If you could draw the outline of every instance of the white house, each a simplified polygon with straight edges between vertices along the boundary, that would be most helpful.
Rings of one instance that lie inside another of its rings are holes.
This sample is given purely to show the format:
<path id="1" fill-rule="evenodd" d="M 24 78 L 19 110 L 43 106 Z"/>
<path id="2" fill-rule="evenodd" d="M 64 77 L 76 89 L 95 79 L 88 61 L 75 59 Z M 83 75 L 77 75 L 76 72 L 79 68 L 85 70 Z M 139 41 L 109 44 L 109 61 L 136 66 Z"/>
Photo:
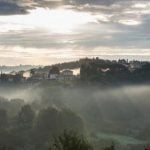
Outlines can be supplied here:
<path id="1" fill-rule="evenodd" d="M 68 69 L 63 70 L 61 73 L 63 76 L 73 76 L 73 71 Z"/>
<path id="2" fill-rule="evenodd" d="M 59 80 L 73 80 L 74 78 L 73 71 L 68 69 L 66 69 L 62 71 L 59 77 Z"/>

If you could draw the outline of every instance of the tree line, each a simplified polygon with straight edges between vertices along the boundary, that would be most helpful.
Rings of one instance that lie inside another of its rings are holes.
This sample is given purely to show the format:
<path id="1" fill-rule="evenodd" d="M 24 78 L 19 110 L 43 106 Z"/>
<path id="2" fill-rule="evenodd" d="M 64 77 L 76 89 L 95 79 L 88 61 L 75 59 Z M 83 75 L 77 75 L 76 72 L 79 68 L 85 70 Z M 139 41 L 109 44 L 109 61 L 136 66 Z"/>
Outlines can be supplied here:
<path id="1" fill-rule="evenodd" d="M 136 83 L 150 81 L 150 63 L 148 62 L 133 61 L 129 62 L 125 60 L 113 61 L 108 60 L 104 60 L 96 58 L 97 59 L 90 59 L 84 60 L 81 66 L 80 72 L 80 76 L 82 81 L 100 81 L 100 82 L 105 84 L 116 83 L 123 83 L 121 82 L 128 83 Z"/>

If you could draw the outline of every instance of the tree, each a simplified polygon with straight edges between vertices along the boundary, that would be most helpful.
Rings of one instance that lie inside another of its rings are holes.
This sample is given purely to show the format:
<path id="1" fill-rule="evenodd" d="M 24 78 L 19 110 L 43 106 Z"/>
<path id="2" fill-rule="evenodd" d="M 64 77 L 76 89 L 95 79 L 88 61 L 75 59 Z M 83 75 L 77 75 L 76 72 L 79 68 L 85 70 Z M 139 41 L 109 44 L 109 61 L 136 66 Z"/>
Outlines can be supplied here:
<path id="1" fill-rule="evenodd" d="M 52 145 L 49 150 L 93 150 L 92 146 L 89 143 L 84 137 L 80 136 L 73 132 L 66 132 L 66 130 L 63 134 L 54 139 L 54 141 Z"/>
<path id="2" fill-rule="evenodd" d="M 49 107 L 46 109 L 44 109 L 40 111 L 37 117 L 36 124 L 35 123 L 35 128 L 38 132 L 38 135 L 41 131 L 43 136 L 49 137 L 50 134 L 54 135 L 58 135 L 63 132 L 63 131 L 67 129 L 68 130 L 72 130 L 78 132 L 83 132 L 84 127 L 83 124 L 82 119 L 77 115 L 68 109 L 60 109 L 53 107 Z"/>
<path id="3" fill-rule="evenodd" d="M 33 139 L 34 137 L 35 144 L 37 148 L 42 147 L 39 149 L 47 149 L 47 143 L 49 143 L 49 140 L 53 138 L 53 136 L 57 136 L 61 134 L 65 130 L 71 130 L 77 132 L 83 132 L 83 126 L 81 118 L 79 117 L 71 111 L 70 110 L 62 109 L 55 107 L 49 107 L 46 109 L 44 109 L 39 112 L 36 120 L 34 130 L 34 134 Z"/>
<path id="4" fill-rule="evenodd" d="M 8 123 L 8 119 L 6 110 L 2 109 L 0 109 L 0 129 L 5 128 L 7 127 Z"/>
<path id="5" fill-rule="evenodd" d="M 26 105 L 22 107 L 20 112 L 18 114 L 17 121 L 17 125 L 20 127 L 18 128 L 25 129 L 30 129 L 32 127 L 34 118 L 35 115 L 33 110 L 32 110 L 30 105 Z"/>
<path id="6" fill-rule="evenodd" d="M 115 145 L 113 143 L 112 145 L 104 148 L 104 150 L 115 150 Z"/>
<path id="7" fill-rule="evenodd" d="M 61 118 L 61 123 L 62 121 L 61 125 L 63 129 L 64 131 L 64 129 L 67 130 L 71 130 L 76 132 L 83 133 L 84 129 L 84 125 L 82 119 L 77 114 L 73 112 L 69 109 L 62 109 Z"/>
<path id="8" fill-rule="evenodd" d="M 58 67 L 56 66 L 52 66 L 52 68 L 50 70 L 49 74 L 60 74 L 60 71 Z"/>
<path id="9" fill-rule="evenodd" d="M 17 147 L 19 147 L 20 150 L 20 147 L 26 147 L 26 149 L 30 149 L 29 148 L 32 144 L 33 129 L 33 125 L 35 114 L 30 105 L 25 105 L 23 106 L 22 107 L 14 121 L 13 127 L 11 133 L 15 136 L 14 139 L 20 140 L 19 144 L 21 144 Z M 18 145 L 18 143 L 16 144 Z M 15 144 L 14 145 L 15 147 Z"/>
<path id="10" fill-rule="evenodd" d="M 15 117 L 21 109 L 24 104 L 25 104 L 24 101 L 25 100 L 19 99 L 13 99 L 9 101 L 9 107 L 7 111 L 8 111 L 8 115 L 12 117 Z"/>
<path id="11" fill-rule="evenodd" d="M 30 76 L 33 77 L 35 75 L 36 71 L 36 69 L 31 69 L 30 72 Z"/>

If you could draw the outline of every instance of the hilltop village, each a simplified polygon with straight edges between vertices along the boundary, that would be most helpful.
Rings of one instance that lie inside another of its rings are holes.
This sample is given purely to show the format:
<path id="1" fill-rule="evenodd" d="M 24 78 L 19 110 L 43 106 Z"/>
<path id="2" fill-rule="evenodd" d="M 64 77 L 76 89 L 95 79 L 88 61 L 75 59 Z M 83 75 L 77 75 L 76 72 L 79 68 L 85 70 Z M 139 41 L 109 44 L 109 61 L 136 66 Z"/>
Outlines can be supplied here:
<path id="1" fill-rule="evenodd" d="M 125 81 L 130 80 L 128 81 L 133 80 L 138 77 L 138 78 L 143 79 L 141 78 L 147 79 L 149 73 L 150 67 L 150 63 L 145 61 L 130 61 L 123 59 L 119 59 L 118 61 L 114 60 L 110 61 L 111 60 L 105 60 L 97 58 L 93 59 L 91 59 L 85 58 L 87 59 L 82 59 L 78 61 L 59 64 L 48 66 L 41 68 L 35 68 L 25 71 L 19 71 L 17 72 L 13 71 L 9 73 L 3 73 L 3 71 L 1 71 L 0 78 L 0 82 L 3 83 L 14 83 L 18 82 L 22 83 L 29 82 L 36 82 L 46 80 L 70 81 L 75 80 L 81 80 L 98 81 L 100 80 L 105 81 L 105 80 L 109 81 L 114 79 L 117 80 Z"/>

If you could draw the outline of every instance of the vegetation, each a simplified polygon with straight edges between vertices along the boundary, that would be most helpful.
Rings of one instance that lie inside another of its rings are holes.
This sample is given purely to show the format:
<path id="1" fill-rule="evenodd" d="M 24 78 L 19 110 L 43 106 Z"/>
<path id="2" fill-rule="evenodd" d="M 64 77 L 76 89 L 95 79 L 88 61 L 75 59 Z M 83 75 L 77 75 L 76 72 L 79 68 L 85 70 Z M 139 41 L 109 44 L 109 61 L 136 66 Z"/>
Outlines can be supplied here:
<path id="1" fill-rule="evenodd" d="M 66 132 L 66 130 L 63 134 L 54 139 L 54 141 L 52 145 L 49 150 L 93 150 L 92 146 L 89 143 L 85 138 L 80 136 L 73 132 Z"/>
<path id="2" fill-rule="evenodd" d="M 82 63 L 80 72 L 81 80 L 84 81 L 98 81 L 105 84 L 118 83 L 138 83 L 150 81 L 150 77 L 149 79 L 150 73 L 150 63 L 148 62 L 133 61 L 129 62 L 125 60 L 113 61 L 106 60 L 102 60 L 97 58 L 98 59 L 90 59 L 86 60 Z"/>
<path id="3" fill-rule="evenodd" d="M 83 133 L 84 129 L 82 121 L 80 117 L 75 114 L 70 110 L 65 108 L 49 107 L 41 109 L 36 109 L 32 107 L 33 106 L 28 104 L 22 103 L 17 103 L 17 100 L 15 100 L 16 103 L 10 101 L 10 102 L 2 98 L 0 100 L 1 104 L 0 113 L 0 146 L 3 148 L 9 149 L 9 147 L 15 150 L 20 149 L 37 149 L 41 150 L 48 149 L 48 146 L 49 140 L 53 138 L 53 136 L 57 136 L 61 134 L 64 130 L 72 130 L 75 132 L 79 133 L 79 132 Z M 9 112 L 7 106 L 11 107 L 16 109 L 12 109 L 10 113 Z M 13 106 L 15 105 L 16 107 Z"/>

